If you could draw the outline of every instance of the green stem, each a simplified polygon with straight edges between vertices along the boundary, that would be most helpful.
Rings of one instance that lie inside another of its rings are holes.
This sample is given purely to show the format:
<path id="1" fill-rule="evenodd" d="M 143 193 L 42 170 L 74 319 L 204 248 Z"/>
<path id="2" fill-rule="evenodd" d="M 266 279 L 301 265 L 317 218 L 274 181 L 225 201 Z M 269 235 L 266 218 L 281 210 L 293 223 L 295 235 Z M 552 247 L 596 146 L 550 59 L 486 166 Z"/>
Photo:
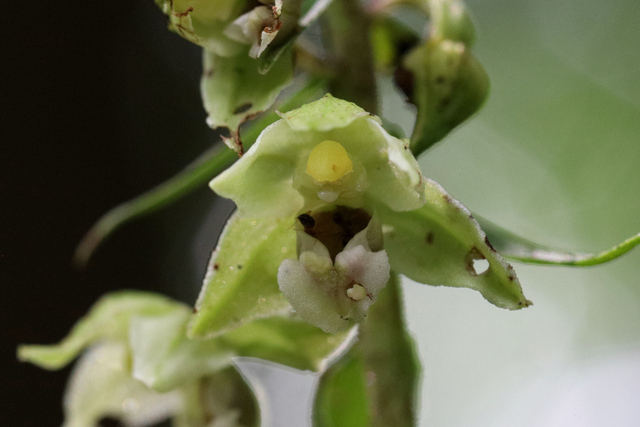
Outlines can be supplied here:
<path id="1" fill-rule="evenodd" d="M 107 212 L 97 221 L 83 238 L 75 250 L 73 261 L 79 267 L 84 267 L 92 255 L 102 242 L 117 229 L 124 224 L 136 218 L 152 213 L 169 205 L 196 190 L 212 179 L 236 161 L 238 157 L 235 152 L 221 145 L 208 150 L 181 172 L 168 180 L 135 198 L 119 205 Z M 318 80 L 310 80 L 305 86 L 282 103 L 279 108 L 285 111 L 298 107 L 304 103 L 317 96 L 324 83 Z M 244 143 L 247 149 L 254 143 L 260 133 L 264 128 L 278 119 L 276 112 L 270 112 L 252 125 L 243 136 Z"/>
<path id="2" fill-rule="evenodd" d="M 366 320 L 360 327 L 359 340 L 356 347 L 361 353 L 367 378 L 367 392 L 369 399 L 370 427 L 407 427 L 415 425 L 415 396 L 420 370 L 419 362 L 414 349 L 413 340 L 405 329 L 399 276 L 392 272 L 392 276 L 386 287 L 380 294 L 378 300 L 371 307 Z"/>
<path id="3" fill-rule="evenodd" d="M 630 237 L 624 241 L 610 248 L 598 253 L 578 253 L 553 249 L 536 243 L 516 235 L 487 220 L 476 216 L 476 218 L 492 244 L 502 255 L 513 260 L 528 263 L 549 265 L 585 267 L 599 265 L 613 260 L 623 255 L 640 244 L 640 233 Z"/>
<path id="4" fill-rule="evenodd" d="M 365 13 L 360 0 L 341 0 L 332 2 L 326 12 L 326 27 L 330 44 L 330 54 L 335 62 L 336 78 L 331 81 L 330 86 L 331 93 L 335 96 L 355 103 L 367 111 L 375 114 L 378 108 L 376 92 L 376 84 L 372 50 L 370 40 L 370 17 Z"/>

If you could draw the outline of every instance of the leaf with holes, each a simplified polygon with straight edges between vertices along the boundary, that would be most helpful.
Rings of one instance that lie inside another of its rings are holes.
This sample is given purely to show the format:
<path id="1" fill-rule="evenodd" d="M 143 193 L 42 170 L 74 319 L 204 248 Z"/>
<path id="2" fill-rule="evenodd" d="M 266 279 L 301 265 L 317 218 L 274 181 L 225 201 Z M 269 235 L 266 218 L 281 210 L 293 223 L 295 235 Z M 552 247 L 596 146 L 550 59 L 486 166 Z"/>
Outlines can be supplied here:
<path id="1" fill-rule="evenodd" d="M 494 250 L 486 236 L 467 208 L 448 194 L 439 184 L 426 178 L 426 194 L 427 204 L 421 208 L 410 212 L 395 212 L 385 209 L 380 209 L 381 221 L 386 225 L 384 243 L 392 269 L 418 282 L 438 286 L 466 287 L 477 290 L 491 303 L 501 308 L 518 309 L 532 305 L 524 296 L 519 282 L 513 269 L 498 252 Z M 477 260 L 486 260 L 489 264 L 487 270 L 481 272 L 476 264 Z"/>
<path id="2" fill-rule="evenodd" d="M 241 218 L 236 215 L 229 220 L 211 260 L 189 329 L 189 334 L 198 338 L 204 338 L 216 336 L 254 320 L 290 312 L 291 307 L 278 288 L 277 277 L 278 267 L 286 257 L 295 256 L 296 246 L 293 220 L 268 220 Z"/>

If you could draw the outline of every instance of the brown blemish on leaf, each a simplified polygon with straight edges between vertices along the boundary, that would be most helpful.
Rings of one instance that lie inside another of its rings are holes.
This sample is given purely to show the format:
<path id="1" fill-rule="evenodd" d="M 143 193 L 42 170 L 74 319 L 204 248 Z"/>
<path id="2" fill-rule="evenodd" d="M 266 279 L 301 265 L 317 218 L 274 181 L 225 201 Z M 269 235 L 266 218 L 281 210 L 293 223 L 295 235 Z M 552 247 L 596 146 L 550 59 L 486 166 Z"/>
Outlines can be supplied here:
<path id="1" fill-rule="evenodd" d="M 437 76 L 435 80 L 436 84 L 443 84 L 447 81 L 446 80 L 445 76 L 440 75 L 438 76 Z"/>
<path id="2" fill-rule="evenodd" d="M 493 246 L 490 242 L 487 236 L 485 236 L 484 241 L 487 246 L 492 250 L 490 251 L 496 252 L 495 248 Z"/>
<path id="3" fill-rule="evenodd" d="M 185 12 L 180 13 L 176 13 L 176 12 L 172 10 L 172 15 L 178 17 L 184 17 L 189 15 L 194 9 L 193 7 L 189 7 Z"/>
<path id="4" fill-rule="evenodd" d="M 440 110 L 444 110 L 445 109 L 450 105 L 451 101 L 451 99 L 447 97 L 446 97 L 442 99 L 441 99 L 438 105 L 438 109 Z"/>
<path id="5" fill-rule="evenodd" d="M 213 268 L 215 271 L 219 270 L 219 265 L 218 263 L 214 263 Z"/>
<path id="6" fill-rule="evenodd" d="M 425 239 L 427 244 L 432 244 L 434 240 L 434 234 L 433 232 L 429 232 L 426 236 L 426 238 Z"/>

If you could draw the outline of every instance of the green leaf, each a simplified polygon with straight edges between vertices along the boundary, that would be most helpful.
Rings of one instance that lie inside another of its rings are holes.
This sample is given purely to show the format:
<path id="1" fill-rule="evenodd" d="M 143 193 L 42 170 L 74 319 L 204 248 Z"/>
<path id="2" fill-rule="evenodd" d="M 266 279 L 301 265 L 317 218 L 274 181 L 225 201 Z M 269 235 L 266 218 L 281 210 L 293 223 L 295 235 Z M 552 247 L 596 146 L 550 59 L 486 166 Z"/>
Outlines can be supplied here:
<path id="1" fill-rule="evenodd" d="M 208 114 L 207 123 L 214 128 L 222 126 L 230 128 L 232 138 L 224 141 L 241 155 L 244 151 L 239 134 L 239 128 L 242 123 L 270 107 L 282 89 L 289 84 L 293 77 L 292 49 L 284 49 L 278 59 L 272 64 L 268 73 L 264 74 L 260 72 L 261 62 L 254 59 L 245 54 L 241 54 L 230 57 L 224 57 L 205 51 L 201 90 L 205 108 Z"/>
<path id="2" fill-rule="evenodd" d="M 43 368 L 52 370 L 59 369 L 67 364 L 73 359 L 86 347 L 98 340 L 114 340 L 127 341 L 129 325 L 132 315 L 158 315 L 170 312 L 182 305 L 160 295 L 137 291 L 121 291 L 101 298 L 80 321 L 78 321 L 69 334 L 60 343 L 53 345 L 23 345 L 18 348 L 18 360 L 32 362 Z"/>
<path id="3" fill-rule="evenodd" d="M 489 79 L 483 67 L 471 53 L 465 43 L 446 40 L 432 40 L 411 50 L 404 59 L 403 68 L 410 73 L 412 83 L 409 95 L 411 101 L 417 108 L 416 122 L 411 139 L 411 149 L 416 156 L 424 151 L 446 136 L 450 131 L 473 115 L 482 105 L 486 99 L 489 91 Z"/>
<path id="4" fill-rule="evenodd" d="M 320 427 L 341 427 L 364 426 L 377 427 L 398 426 L 409 427 L 415 424 L 416 396 L 420 374 L 420 366 L 413 340 L 405 328 L 399 279 L 398 275 L 392 275 L 390 282 L 381 292 L 378 300 L 370 309 L 368 318 L 361 326 L 358 342 L 339 360 L 324 372 L 320 380 L 315 399 L 313 416 L 315 424 Z"/>
<path id="5" fill-rule="evenodd" d="M 278 288 L 277 277 L 278 267 L 285 258 L 295 256 L 296 251 L 295 234 L 293 230 L 293 220 L 259 220 L 239 217 L 235 215 L 229 221 L 219 240 L 218 245 L 212 256 L 200 295 L 196 304 L 196 311 L 190 323 L 189 334 L 194 337 L 201 338 L 214 337 L 256 319 L 290 312 L 291 307 Z"/>
<path id="6" fill-rule="evenodd" d="M 131 349 L 133 377 L 157 391 L 167 391 L 206 376 L 230 366 L 232 357 L 236 354 L 228 346 L 218 340 L 192 340 L 187 338 L 186 330 L 191 310 L 185 306 L 181 306 L 169 313 L 153 316 L 134 316 L 131 320 L 129 336 L 129 345 Z"/>
<path id="7" fill-rule="evenodd" d="M 628 252 L 640 243 L 640 233 L 608 249 L 598 253 L 580 253 L 557 250 L 528 240 L 514 234 L 487 220 L 478 218 L 478 220 L 494 247 L 506 257 L 519 261 L 528 263 L 567 266 L 579 266 L 584 267 L 602 264 L 613 260 Z"/>
<path id="8" fill-rule="evenodd" d="M 466 287 L 477 290 L 491 303 L 501 308 L 516 309 L 526 307 L 531 304 L 524 296 L 519 282 L 513 269 L 489 243 L 484 233 L 467 208 L 448 194 L 441 186 L 434 181 L 426 179 L 426 192 L 427 204 L 421 208 L 410 212 L 395 212 L 387 210 L 380 210 L 381 220 L 386 226 L 384 241 L 392 269 L 418 282 L 438 286 Z M 489 267 L 481 273 L 475 262 L 486 258 Z"/>
<path id="9" fill-rule="evenodd" d="M 315 371 L 321 370 L 330 356 L 340 348 L 350 335 L 350 331 L 337 334 L 329 334 L 314 326 L 295 318 L 274 317 L 266 319 L 259 320 L 227 333 L 221 338 L 240 356 L 254 357 L 282 364 L 297 369 Z"/>
<path id="10" fill-rule="evenodd" d="M 355 427 L 368 426 L 370 421 L 369 408 L 369 402 L 366 390 L 366 375 L 363 359 L 356 350 L 350 350 L 322 374 L 316 392 L 313 414 L 313 426 L 318 427 Z"/>

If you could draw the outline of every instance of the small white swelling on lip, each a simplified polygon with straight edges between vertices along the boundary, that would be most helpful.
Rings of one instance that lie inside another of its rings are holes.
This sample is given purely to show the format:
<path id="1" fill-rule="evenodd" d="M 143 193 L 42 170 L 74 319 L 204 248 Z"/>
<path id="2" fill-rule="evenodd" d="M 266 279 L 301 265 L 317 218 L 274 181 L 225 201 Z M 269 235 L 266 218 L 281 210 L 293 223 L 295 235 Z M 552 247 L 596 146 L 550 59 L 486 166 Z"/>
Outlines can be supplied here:
<path id="1" fill-rule="evenodd" d="M 335 258 L 335 262 L 331 260 L 329 252 L 321 242 L 303 232 L 298 232 L 300 247 L 300 255 L 298 259 L 286 259 L 281 265 L 278 272 L 278 282 L 280 289 L 296 311 L 303 319 L 329 333 L 337 333 L 349 327 L 353 321 L 358 322 L 363 321 L 369 307 L 376 299 L 378 293 L 388 282 L 390 275 L 389 261 L 385 251 L 372 252 L 367 241 L 367 227 L 356 235 Z M 380 225 L 374 221 L 376 227 Z"/>

